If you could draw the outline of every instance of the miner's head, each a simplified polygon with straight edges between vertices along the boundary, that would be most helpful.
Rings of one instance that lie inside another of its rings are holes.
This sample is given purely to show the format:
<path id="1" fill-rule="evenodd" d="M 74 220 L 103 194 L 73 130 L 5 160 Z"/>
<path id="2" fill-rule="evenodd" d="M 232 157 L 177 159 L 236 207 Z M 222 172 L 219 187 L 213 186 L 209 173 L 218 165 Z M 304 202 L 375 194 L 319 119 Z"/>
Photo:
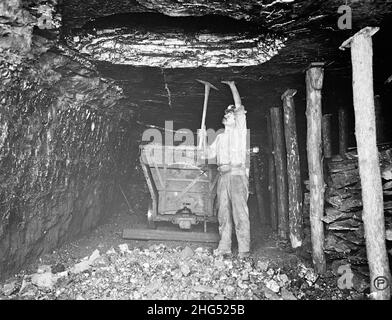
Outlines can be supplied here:
<path id="1" fill-rule="evenodd" d="M 233 127 L 235 124 L 235 117 L 234 113 L 235 107 L 234 105 L 229 105 L 225 111 L 224 118 L 223 116 L 222 122 L 225 126 L 226 127 Z"/>

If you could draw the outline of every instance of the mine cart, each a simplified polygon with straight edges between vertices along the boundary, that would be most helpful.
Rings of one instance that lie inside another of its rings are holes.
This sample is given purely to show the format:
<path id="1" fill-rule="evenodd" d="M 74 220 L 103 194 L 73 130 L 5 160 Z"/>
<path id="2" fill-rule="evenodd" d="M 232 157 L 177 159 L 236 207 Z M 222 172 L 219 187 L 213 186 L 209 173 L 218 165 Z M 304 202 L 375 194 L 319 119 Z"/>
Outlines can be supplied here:
<path id="1" fill-rule="evenodd" d="M 217 165 L 211 164 L 206 164 L 198 158 L 197 148 L 192 146 L 165 146 L 150 144 L 140 146 L 141 152 L 140 161 L 152 199 L 148 214 L 148 218 L 150 225 L 154 225 L 154 222 L 166 221 L 178 224 L 181 229 L 191 229 L 193 225 L 199 224 L 200 222 L 204 224 L 204 232 L 206 232 L 207 223 L 217 221 L 217 217 L 215 205 L 216 199 L 216 189 L 218 177 Z"/>

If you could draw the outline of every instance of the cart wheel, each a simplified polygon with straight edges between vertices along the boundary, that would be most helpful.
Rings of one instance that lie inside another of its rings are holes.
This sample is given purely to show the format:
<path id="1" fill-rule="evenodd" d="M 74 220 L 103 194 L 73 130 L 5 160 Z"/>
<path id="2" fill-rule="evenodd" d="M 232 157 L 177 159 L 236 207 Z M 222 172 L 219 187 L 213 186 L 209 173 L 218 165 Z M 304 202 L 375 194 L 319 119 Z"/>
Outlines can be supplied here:
<path id="1" fill-rule="evenodd" d="M 152 211 L 152 202 L 149 203 L 149 204 L 147 216 L 148 224 L 148 228 L 151 229 L 156 229 L 157 226 L 156 225 L 155 221 L 153 220 Z"/>

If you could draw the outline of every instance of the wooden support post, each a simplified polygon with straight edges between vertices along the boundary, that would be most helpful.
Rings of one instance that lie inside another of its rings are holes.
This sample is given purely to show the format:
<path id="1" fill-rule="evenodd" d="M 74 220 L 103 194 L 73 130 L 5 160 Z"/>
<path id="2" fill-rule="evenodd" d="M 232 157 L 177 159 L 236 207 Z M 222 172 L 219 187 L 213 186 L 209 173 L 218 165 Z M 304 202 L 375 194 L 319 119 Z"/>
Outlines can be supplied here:
<path id="1" fill-rule="evenodd" d="M 342 108 L 340 108 L 338 112 L 339 126 L 339 152 L 340 156 L 344 159 L 346 159 L 346 155 L 345 154 L 347 151 L 347 128 L 346 111 Z"/>
<path id="2" fill-rule="evenodd" d="M 321 145 L 321 126 L 322 122 L 321 91 L 323 84 L 323 75 L 324 77 L 323 63 L 312 63 L 306 73 L 307 105 L 306 113 L 307 119 L 307 154 L 309 170 L 310 204 L 310 218 L 313 264 L 317 273 L 322 274 L 326 272 L 326 262 L 324 252 L 324 228 L 322 219 L 324 210 L 324 193 L 325 189 L 323 175 L 323 169 Z"/>
<path id="3" fill-rule="evenodd" d="M 253 166 L 254 176 L 255 188 L 258 206 L 258 210 L 260 222 L 263 225 L 267 224 L 267 221 L 265 211 L 265 207 L 263 197 L 263 192 L 260 179 L 261 179 L 261 176 L 259 166 L 259 160 L 257 155 L 255 155 L 253 159 Z"/>
<path id="4" fill-rule="evenodd" d="M 283 239 L 287 239 L 288 233 L 288 205 L 287 182 L 287 173 L 286 154 L 284 137 L 282 112 L 281 108 L 275 107 L 270 109 L 271 119 L 272 138 L 274 149 L 274 158 L 276 175 L 278 220 L 278 234 Z"/>
<path id="5" fill-rule="evenodd" d="M 376 128 L 376 135 L 377 143 L 382 143 L 384 138 L 384 121 L 382 113 L 382 108 L 379 94 L 374 96 L 375 108 Z"/>
<path id="6" fill-rule="evenodd" d="M 385 227 L 382 185 L 376 141 L 374 96 L 373 85 L 373 73 L 372 60 L 373 56 L 372 41 L 372 35 L 377 32 L 379 28 L 366 27 L 347 40 L 341 45 L 341 49 L 351 47 L 354 110 L 355 114 L 355 132 L 357 144 L 359 170 L 362 189 L 363 212 L 362 219 L 363 217 L 365 235 L 367 256 L 370 273 L 371 296 L 375 299 L 380 300 L 389 300 L 391 296 L 390 288 L 391 284 L 391 278 L 385 241 Z"/>
<path id="7" fill-rule="evenodd" d="M 288 196 L 289 222 L 289 230 L 290 240 L 292 248 L 299 248 L 302 244 L 303 210 L 300 164 L 296 125 L 296 119 L 294 99 L 293 98 L 297 91 L 293 89 L 287 89 L 281 98 L 283 100 L 284 120 L 284 126 L 286 147 L 287 159 Z"/>
<path id="8" fill-rule="evenodd" d="M 322 132 L 323 144 L 324 158 L 329 160 L 332 156 L 331 127 L 331 120 L 332 114 L 324 114 L 322 118 Z"/>
<path id="9" fill-rule="evenodd" d="M 270 216 L 271 228 L 274 232 L 278 230 L 277 203 L 276 179 L 276 176 L 274 159 L 273 150 L 272 131 L 271 126 L 271 119 L 269 114 L 266 118 L 267 118 L 268 145 L 269 150 L 268 155 L 268 186 L 270 202 Z"/>

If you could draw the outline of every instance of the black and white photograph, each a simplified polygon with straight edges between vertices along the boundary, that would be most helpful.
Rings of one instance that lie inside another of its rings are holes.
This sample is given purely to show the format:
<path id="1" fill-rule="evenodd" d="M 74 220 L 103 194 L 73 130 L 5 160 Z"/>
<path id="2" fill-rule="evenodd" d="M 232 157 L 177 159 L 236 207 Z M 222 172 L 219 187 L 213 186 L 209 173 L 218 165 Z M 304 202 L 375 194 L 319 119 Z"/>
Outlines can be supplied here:
<path id="1" fill-rule="evenodd" d="M 392 107 L 392 0 L 0 0 L 0 308 L 15 300 L 73 301 L 122 300 L 131 318 L 146 319 L 234 316 L 245 319 L 274 301 L 274 312 L 280 312 L 280 304 L 309 304 L 314 300 L 335 301 L 391 300 L 392 234 Z"/>

